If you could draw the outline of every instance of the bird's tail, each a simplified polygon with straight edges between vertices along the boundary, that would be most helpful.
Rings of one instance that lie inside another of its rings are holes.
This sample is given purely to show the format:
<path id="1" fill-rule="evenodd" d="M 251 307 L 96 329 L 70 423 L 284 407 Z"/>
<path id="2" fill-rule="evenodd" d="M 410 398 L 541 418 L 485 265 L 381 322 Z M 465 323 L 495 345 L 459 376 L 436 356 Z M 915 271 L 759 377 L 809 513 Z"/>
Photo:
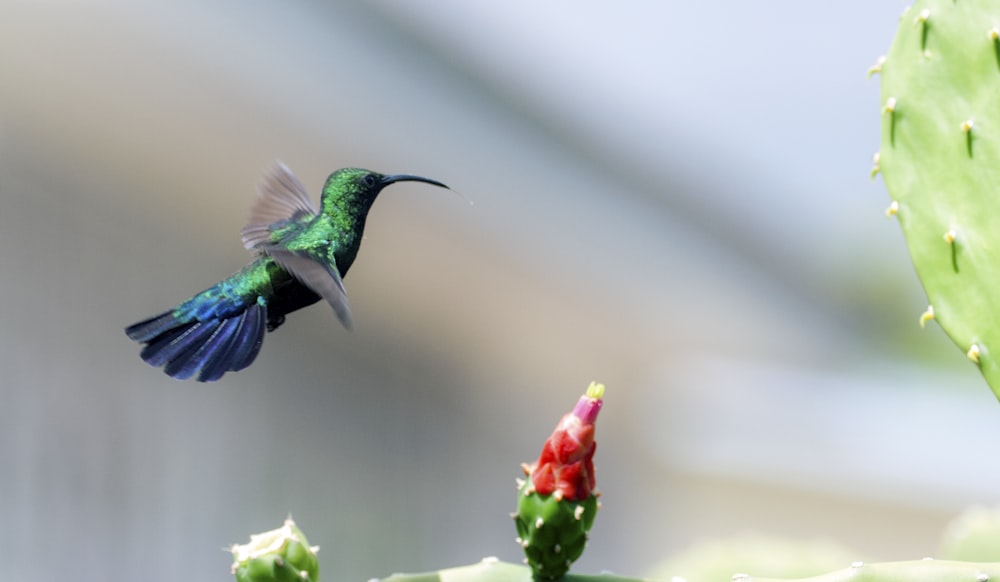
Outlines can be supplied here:
<path id="1" fill-rule="evenodd" d="M 257 356 L 263 341 L 267 318 L 266 307 L 262 304 L 255 302 L 238 312 L 201 318 L 194 317 L 180 307 L 128 326 L 125 331 L 129 338 L 145 345 L 139 355 L 144 361 L 155 367 L 163 366 L 166 374 L 176 379 L 187 379 L 197 374 L 197 380 L 204 382 L 219 380 L 227 371 L 239 371 L 250 365 Z"/>

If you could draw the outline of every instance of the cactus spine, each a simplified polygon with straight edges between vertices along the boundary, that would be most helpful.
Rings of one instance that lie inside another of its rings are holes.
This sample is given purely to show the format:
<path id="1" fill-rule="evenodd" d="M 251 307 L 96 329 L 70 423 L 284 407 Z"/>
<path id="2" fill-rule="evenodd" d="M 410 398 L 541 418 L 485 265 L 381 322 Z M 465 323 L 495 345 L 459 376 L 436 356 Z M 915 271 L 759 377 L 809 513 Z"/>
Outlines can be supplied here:
<path id="1" fill-rule="evenodd" d="M 870 72 L 881 74 L 882 143 L 872 173 L 881 173 L 892 199 L 887 215 L 896 217 L 904 233 L 916 271 L 926 291 L 930 306 L 920 318 L 921 325 L 933 318 L 983 374 L 995 393 L 1000 398 L 1000 205 L 996 201 L 1000 175 L 1000 112 L 996 98 L 1000 93 L 1000 5 L 984 0 L 921 0 L 904 13 L 889 52 Z"/>

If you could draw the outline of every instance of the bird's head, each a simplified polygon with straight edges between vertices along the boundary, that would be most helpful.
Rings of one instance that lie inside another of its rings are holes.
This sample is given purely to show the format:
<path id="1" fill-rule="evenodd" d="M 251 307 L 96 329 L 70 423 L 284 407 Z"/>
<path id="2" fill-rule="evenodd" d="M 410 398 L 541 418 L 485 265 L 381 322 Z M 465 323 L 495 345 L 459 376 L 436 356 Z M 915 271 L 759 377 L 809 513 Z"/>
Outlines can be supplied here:
<path id="1" fill-rule="evenodd" d="M 323 188 L 322 201 L 322 210 L 327 213 L 338 211 L 359 211 L 366 213 L 382 189 L 394 183 L 408 181 L 421 182 L 448 189 L 448 186 L 438 181 L 418 176 L 406 174 L 383 174 L 369 170 L 358 168 L 345 168 L 336 171 L 329 176 Z"/>

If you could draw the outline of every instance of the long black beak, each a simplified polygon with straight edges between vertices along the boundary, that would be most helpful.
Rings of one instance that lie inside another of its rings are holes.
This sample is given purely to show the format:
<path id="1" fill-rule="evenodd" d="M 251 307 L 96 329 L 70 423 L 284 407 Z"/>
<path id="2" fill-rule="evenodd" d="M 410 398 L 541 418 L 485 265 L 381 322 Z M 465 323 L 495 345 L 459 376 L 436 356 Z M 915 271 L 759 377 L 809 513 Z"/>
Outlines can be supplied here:
<path id="1" fill-rule="evenodd" d="M 413 175 L 403 174 L 396 174 L 394 175 L 387 175 L 383 177 L 381 181 L 382 187 L 384 187 L 397 182 L 410 181 L 422 182 L 451 190 L 448 186 L 441 182 L 431 179 Z"/>

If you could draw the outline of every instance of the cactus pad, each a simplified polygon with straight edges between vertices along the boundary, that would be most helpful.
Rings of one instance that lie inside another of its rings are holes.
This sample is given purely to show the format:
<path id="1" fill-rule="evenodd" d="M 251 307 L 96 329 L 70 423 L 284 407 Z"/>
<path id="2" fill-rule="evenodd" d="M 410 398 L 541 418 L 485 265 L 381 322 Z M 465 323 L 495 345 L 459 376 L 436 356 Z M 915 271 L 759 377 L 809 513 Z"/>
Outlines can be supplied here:
<path id="1" fill-rule="evenodd" d="M 251 536 L 250 543 L 242 545 L 234 544 L 231 549 L 234 559 L 231 570 L 238 582 L 319 582 L 319 568 L 316 554 L 318 547 L 309 546 L 307 539 L 290 517 L 280 528 Z"/>
<path id="2" fill-rule="evenodd" d="M 528 567 L 500 561 L 492 557 L 484 559 L 478 563 L 425 573 L 397 574 L 370 582 L 533 582 L 538 579 Z M 568 574 L 562 578 L 562 582 L 655 582 L 646 578 L 625 577 L 607 573 L 593 575 Z"/>
<path id="3" fill-rule="evenodd" d="M 930 308 L 919 318 L 921 325 L 934 318 L 967 357 L 978 366 L 995 393 L 1000 397 L 1000 180 L 1000 38 L 1000 4 L 983 0 L 920 0 L 904 13 L 889 53 L 870 71 L 881 75 L 881 146 L 873 172 L 881 172 L 892 200 L 886 216 L 896 216 L 904 233 L 914 266 L 928 296 Z"/>
<path id="4" fill-rule="evenodd" d="M 809 578 L 797 579 L 797 582 L 877 582 L 956 582 L 960 581 L 977 582 L 987 582 L 1000 580 L 1000 564 L 964 562 L 925 559 L 917 561 L 866 564 L 862 562 L 856 562 L 848 568 Z M 796 582 L 791 579 L 760 578 L 745 574 L 737 574 L 731 577 L 731 582 Z"/>
<path id="5" fill-rule="evenodd" d="M 976 506 L 969 508 L 949 523 L 945 530 L 940 544 L 939 557 L 950 560 L 979 561 L 1000 561 L 1000 507 L 988 507 Z"/>

